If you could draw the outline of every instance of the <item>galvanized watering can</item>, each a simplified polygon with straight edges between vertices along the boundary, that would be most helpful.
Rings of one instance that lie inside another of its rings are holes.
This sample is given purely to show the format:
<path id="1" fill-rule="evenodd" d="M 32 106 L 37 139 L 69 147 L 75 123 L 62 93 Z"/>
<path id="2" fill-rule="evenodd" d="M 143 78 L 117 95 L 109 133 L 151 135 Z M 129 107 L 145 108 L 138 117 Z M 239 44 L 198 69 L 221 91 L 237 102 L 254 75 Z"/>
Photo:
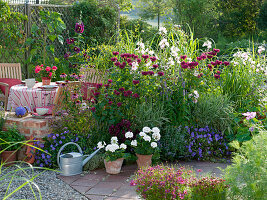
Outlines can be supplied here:
<path id="1" fill-rule="evenodd" d="M 84 156 L 83 156 L 81 147 L 77 144 L 73 142 L 69 142 L 69 143 L 64 144 L 60 149 L 57 155 L 57 162 L 59 166 L 61 173 L 61 175 L 66 176 L 70 176 L 80 174 L 82 173 L 82 169 L 85 164 L 101 149 L 98 149 L 90 155 L 84 160 L 83 159 Z M 63 149 L 68 145 L 69 145 L 72 144 L 76 145 L 79 151 L 79 153 L 77 152 L 73 152 L 60 155 Z"/>

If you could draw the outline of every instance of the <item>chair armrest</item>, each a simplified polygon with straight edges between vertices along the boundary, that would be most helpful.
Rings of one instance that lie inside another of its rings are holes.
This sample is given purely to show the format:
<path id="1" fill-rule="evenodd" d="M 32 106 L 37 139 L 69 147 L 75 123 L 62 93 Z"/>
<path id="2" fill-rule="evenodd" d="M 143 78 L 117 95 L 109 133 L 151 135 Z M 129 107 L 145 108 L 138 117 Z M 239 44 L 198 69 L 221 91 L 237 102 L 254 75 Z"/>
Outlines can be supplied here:
<path id="1" fill-rule="evenodd" d="M 9 91 L 9 85 L 6 83 L 0 82 L 0 85 L 5 86 L 5 91 Z M 6 92 L 4 93 L 8 95 L 8 92 Z"/>

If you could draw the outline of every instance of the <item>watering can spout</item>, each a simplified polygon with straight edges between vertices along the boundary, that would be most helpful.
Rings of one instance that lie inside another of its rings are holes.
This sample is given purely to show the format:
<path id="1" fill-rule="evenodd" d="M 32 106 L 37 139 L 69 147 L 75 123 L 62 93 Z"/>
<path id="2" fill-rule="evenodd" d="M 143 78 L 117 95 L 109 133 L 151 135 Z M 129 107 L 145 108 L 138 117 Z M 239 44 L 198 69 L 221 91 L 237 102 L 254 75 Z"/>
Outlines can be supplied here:
<path id="1" fill-rule="evenodd" d="M 96 152 L 97 154 L 100 149 L 98 149 L 91 154 L 84 160 L 83 161 L 82 166 L 84 166 L 92 157 L 96 155 Z"/>

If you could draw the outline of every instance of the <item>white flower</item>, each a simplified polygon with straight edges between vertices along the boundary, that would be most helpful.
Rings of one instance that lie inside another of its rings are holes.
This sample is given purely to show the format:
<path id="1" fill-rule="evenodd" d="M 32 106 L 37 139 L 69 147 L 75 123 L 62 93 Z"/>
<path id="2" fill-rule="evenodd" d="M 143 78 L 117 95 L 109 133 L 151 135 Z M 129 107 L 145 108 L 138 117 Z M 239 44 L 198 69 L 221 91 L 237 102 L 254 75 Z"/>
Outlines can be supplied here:
<path id="1" fill-rule="evenodd" d="M 105 150 L 107 151 L 114 152 L 118 149 L 120 148 L 118 144 L 110 144 L 106 146 Z"/>
<path id="2" fill-rule="evenodd" d="M 143 132 L 141 132 L 138 134 L 142 137 L 146 136 L 147 135 Z"/>
<path id="3" fill-rule="evenodd" d="M 199 98 L 199 95 L 197 91 L 196 90 L 192 93 L 194 93 L 195 98 Z"/>
<path id="4" fill-rule="evenodd" d="M 197 77 L 199 75 L 198 71 L 194 71 L 194 74 L 193 75 Z"/>
<path id="5" fill-rule="evenodd" d="M 125 135 L 126 138 L 132 138 L 133 137 L 133 133 L 131 132 L 126 132 Z"/>
<path id="6" fill-rule="evenodd" d="M 159 141 L 161 136 L 159 132 L 155 132 L 152 134 L 152 138 L 156 141 Z"/>
<path id="7" fill-rule="evenodd" d="M 151 137 L 147 135 L 143 137 L 144 140 L 150 142 L 151 141 Z"/>
<path id="8" fill-rule="evenodd" d="M 160 131 L 161 130 L 157 127 L 153 127 L 152 130 L 154 133 L 159 133 Z"/>
<path id="9" fill-rule="evenodd" d="M 175 63 L 171 57 L 170 56 L 168 63 L 167 64 L 171 66 L 175 65 Z"/>
<path id="10" fill-rule="evenodd" d="M 159 45 L 161 49 L 164 49 L 166 46 L 169 47 L 169 43 L 168 43 L 167 39 L 163 38 L 160 42 Z"/>
<path id="11" fill-rule="evenodd" d="M 259 46 L 258 49 L 258 53 L 261 54 L 264 50 L 265 52 L 265 47 L 263 46 Z"/>
<path id="12" fill-rule="evenodd" d="M 212 47 L 212 42 L 208 40 L 205 42 L 204 43 L 202 46 L 204 47 L 208 47 L 206 48 L 209 49 Z"/>
<path id="13" fill-rule="evenodd" d="M 137 70 L 139 65 L 138 62 L 134 61 L 132 64 L 132 70 L 136 71 Z"/>
<path id="14" fill-rule="evenodd" d="M 162 34 L 167 34 L 167 29 L 164 27 L 160 27 L 159 29 L 159 33 Z"/>
<path id="15" fill-rule="evenodd" d="M 104 148 L 106 144 L 107 143 L 100 141 L 100 143 L 99 141 L 97 145 L 98 149 Z"/>
<path id="16" fill-rule="evenodd" d="M 152 142 L 151 145 L 152 148 L 156 148 L 157 147 L 157 143 L 156 142 Z"/>
<path id="17" fill-rule="evenodd" d="M 148 127 L 144 127 L 142 131 L 145 133 L 147 133 L 151 132 L 151 129 Z"/>
<path id="18" fill-rule="evenodd" d="M 127 144 L 126 146 L 123 142 L 120 146 L 121 149 L 126 149 L 127 148 Z"/>
<path id="19" fill-rule="evenodd" d="M 136 44 L 142 49 L 146 48 L 145 47 L 145 44 L 140 41 Z"/>
<path id="20" fill-rule="evenodd" d="M 132 147 L 133 146 L 137 146 L 137 142 L 138 141 L 134 140 L 132 141 L 131 142 Z"/>
<path id="21" fill-rule="evenodd" d="M 197 103 L 197 99 L 193 99 L 193 102 L 196 103 Z"/>
<path id="22" fill-rule="evenodd" d="M 118 138 L 116 137 L 112 137 L 111 140 L 111 144 L 117 144 L 118 142 Z"/>
<path id="23" fill-rule="evenodd" d="M 154 53 L 154 51 L 153 50 L 149 50 L 148 53 L 149 55 L 153 55 Z"/>

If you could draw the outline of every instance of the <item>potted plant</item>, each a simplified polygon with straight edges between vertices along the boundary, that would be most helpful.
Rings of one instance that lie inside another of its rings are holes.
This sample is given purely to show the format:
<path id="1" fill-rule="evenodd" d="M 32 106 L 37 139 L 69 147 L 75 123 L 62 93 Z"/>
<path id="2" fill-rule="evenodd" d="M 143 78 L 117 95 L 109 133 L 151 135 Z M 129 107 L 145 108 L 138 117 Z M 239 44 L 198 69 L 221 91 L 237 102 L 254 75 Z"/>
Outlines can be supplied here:
<path id="1" fill-rule="evenodd" d="M 121 168 L 124 158 L 128 157 L 127 156 L 127 152 L 126 154 L 125 151 L 127 147 L 124 143 L 118 144 L 118 138 L 116 137 L 112 137 L 111 139 L 111 143 L 107 145 L 106 144 L 105 142 L 99 142 L 97 145 L 99 149 L 104 148 L 105 152 L 104 157 L 104 162 L 106 170 L 107 173 L 112 174 L 116 174 L 120 173 Z"/>
<path id="2" fill-rule="evenodd" d="M 126 141 L 126 144 L 130 145 L 133 147 L 137 157 L 137 163 L 139 168 L 147 167 L 151 165 L 152 161 L 152 157 L 154 153 L 158 150 L 157 143 L 160 139 L 160 137 L 161 137 L 159 128 L 155 127 L 151 129 L 148 127 L 144 127 L 142 130 L 137 136 L 135 140 L 132 139 L 131 141 L 129 140 Z M 128 131 L 125 135 L 126 138 L 133 138 L 133 133 Z"/>
<path id="3" fill-rule="evenodd" d="M 19 143 L 21 142 L 25 139 L 23 135 L 21 135 L 15 125 L 7 129 L 7 131 L 0 131 L 0 144 L 1 152 L 0 150 L 2 161 L 3 163 L 7 163 L 6 166 L 10 166 L 12 163 L 13 162 L 17 160 L 17 151 L 20 147 L 23 144 Z"/>
<path id="4" fill-rule="evenodd" d="M 55 72 L 57 69 L 57 67 L 55 66 L 51 67 L 47 66 L 46 67 L 42 64 L 41 66 L 37 65 L 35 68 L 35 73 L 39 75 L 41 77 L 43 85 L 50 85 L 51 81 L 51 78 L 55 76 Z"/>

